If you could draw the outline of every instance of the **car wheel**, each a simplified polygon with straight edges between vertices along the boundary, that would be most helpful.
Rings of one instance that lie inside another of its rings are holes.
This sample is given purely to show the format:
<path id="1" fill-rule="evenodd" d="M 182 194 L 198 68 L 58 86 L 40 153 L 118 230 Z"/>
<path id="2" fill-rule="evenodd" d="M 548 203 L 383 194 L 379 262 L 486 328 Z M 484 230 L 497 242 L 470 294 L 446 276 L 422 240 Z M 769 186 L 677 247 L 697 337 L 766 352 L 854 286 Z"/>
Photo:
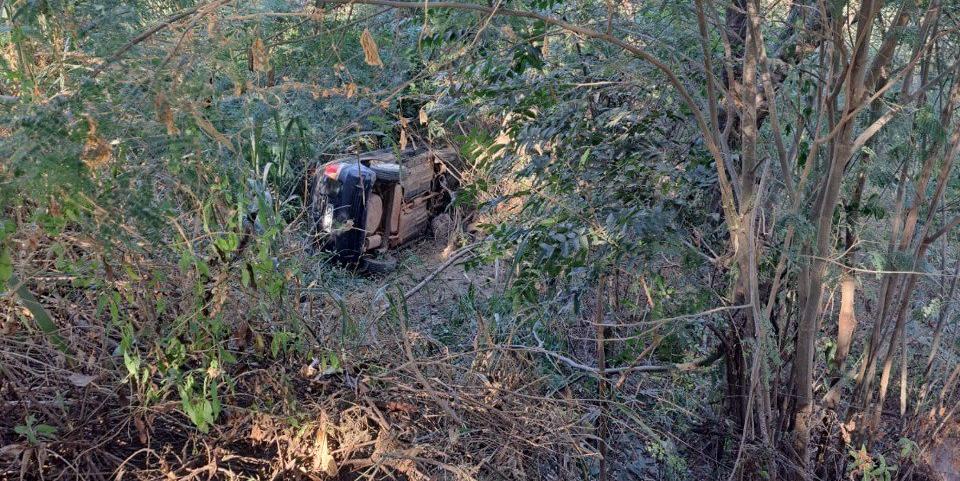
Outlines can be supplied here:
<path id="1" fill-rule="evenodd" d="M 391 256 L 385 256 L 387 255 L 376 258 L 364 258 L 363 265 L 364 270 L 371 273 L 384 274 L 392 272 L 397 269 L 397 260 Z"/>
<path id="2" fill-rule="evenodd" d="M 391 163 L 382 163 L 380 164 L 374 164 L 370 167 L 376 174 L 378 180 L 389 182 L 399 182 L 401 175 L 401 167 L 399 164 Z"/>

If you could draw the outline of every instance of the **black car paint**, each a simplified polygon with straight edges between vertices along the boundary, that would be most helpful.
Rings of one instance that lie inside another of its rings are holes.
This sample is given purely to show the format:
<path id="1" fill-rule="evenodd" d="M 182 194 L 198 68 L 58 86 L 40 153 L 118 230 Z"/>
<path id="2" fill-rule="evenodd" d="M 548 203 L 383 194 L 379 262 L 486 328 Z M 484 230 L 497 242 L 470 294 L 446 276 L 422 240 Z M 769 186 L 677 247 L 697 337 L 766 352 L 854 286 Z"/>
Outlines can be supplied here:
<path id="1" fill-rule="evenodd" d="M 335 178 L 324 177 L 324 197 L 333 210 L 332 232 L 327 232 L 330 236 L 326 246 L 334 252 L 338 260 L 344 262 L 355 263 L 359 261 L 362 254 L 366 234 L 365 230 L 367 211 L 365 203 L 376 180 L 376 174 L 369 168 L 361 164 L 342 163 Z"/>

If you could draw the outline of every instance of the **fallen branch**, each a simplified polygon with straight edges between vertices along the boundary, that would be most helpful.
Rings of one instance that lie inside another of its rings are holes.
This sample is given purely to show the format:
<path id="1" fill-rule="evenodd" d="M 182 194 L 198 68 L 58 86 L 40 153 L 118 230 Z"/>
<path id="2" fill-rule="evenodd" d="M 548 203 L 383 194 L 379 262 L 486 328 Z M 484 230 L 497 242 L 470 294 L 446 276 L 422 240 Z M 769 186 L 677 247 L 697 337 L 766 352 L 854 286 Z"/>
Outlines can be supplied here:
<path id="1" fill-rule="evenodd" d="M 718 347 L 715 351 L 707 355 L 688 362 L 657 365 L 626 366 L 613 368 L 607 368 L 602 371 L 606 374 L 632 372 L 654 373 L 671 372 L 687 372 L 710 366 L 722 357 L 722 350 Z M 518 345 L 508 345 L 499 347 L 512 350 L 532 352 L 545 355 L 553 359 L 561 362 L 572 368 L 590 373 L 599 376 L 600 369 L 579 362 L 571 358 L 543 348 Z"/>

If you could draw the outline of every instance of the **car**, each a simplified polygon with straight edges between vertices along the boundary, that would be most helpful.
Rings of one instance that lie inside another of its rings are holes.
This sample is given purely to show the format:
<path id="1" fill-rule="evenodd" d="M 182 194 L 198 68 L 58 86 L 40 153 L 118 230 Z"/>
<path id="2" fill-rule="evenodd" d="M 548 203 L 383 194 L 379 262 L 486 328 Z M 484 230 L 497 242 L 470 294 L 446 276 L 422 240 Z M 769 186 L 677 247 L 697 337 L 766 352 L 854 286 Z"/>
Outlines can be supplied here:
<path id="1" fill-rule="evenodd" d="M 337 261 L 347 264 L 360 264 L 372 271 L 388 271 L 395 267 L 396 261 L 389 255 L 390 251 L 423 235 L 429 228 L 433 218 L 444 211 L 451 201 L 450 189 L 454 181 L 448 170 L 447 163 L 456 159 L 456 151 L 451 148 L 421 148 L 398 151 L 384 150 L 344 156 L 318 167 L 313 176 L 310 210 L 321 246 L 332 253 Z"/>

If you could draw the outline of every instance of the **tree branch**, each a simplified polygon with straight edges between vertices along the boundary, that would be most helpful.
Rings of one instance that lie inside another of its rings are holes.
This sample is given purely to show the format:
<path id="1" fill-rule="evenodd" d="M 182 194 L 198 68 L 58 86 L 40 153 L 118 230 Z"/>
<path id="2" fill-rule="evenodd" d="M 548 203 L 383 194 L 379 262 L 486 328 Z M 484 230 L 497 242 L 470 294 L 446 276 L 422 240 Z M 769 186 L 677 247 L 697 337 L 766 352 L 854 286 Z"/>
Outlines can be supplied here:
<path id="1" fill-rule="evenodd" d="M 686 372 L 710 366 L 723 356 L 722 349 L 718 348 L 711 353 L 688 362 L 658 365 L 638 365 L 609 368 L 604 369 L 604 373 L 609 374 L 632 372 L 657 373 L 668 372 Z M 501 347 L 507 349 L 532 352 L 542 354 L 561 362 L 569 367 L 595 375 L 600 375 L 600 369 L 581 363 L 568 357 L 544 348 L 519 345 L 507 345 Z"/>
<path id="2" fill-rule="evenodd" d="M 931 244 L 939 238 L 948 232 L 959 224 L 960 224 L 960 214 L 949 221 L 946 225 L 936 232 L 927 237 L 922 242 L 927 245 Z"/>
<path id="3" fill-rule="evenodd" d="M 196 6 L 182 11 L 169 17 L 150 28 L 131 40 L 117 51 L 101 64 L 95 68 L 91 74 L 91 78 L 96 78 L 105 68 L 119 60 L 127 52 L 136 45 L 144 41 L 159 32 L 167 28 L 174 23 L 203 9 L 209 9 L 216 8 L 229 2 L 229 0 L 217 0 L 213 2 Z"/>

